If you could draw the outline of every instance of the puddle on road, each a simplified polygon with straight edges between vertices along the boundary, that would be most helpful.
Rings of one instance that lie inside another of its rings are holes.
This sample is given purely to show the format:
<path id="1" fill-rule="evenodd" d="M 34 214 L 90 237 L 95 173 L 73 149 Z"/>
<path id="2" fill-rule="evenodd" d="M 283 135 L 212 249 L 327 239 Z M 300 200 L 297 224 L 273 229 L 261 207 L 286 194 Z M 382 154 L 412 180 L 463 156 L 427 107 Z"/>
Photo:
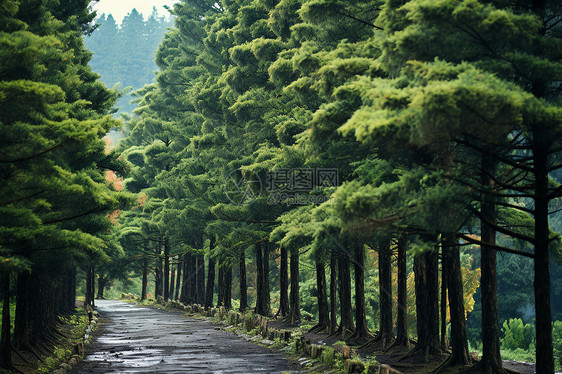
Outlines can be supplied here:
<path id="1" fill-rule="evenodd" d="M 126 364 L 123 366 L 137 368 L 154 366 L 163 361 L 163 351 L 159 349 L 140 348 L 136 348 L 131 350 L 115 350 L 115 352 L 97 352 L 87 355 L 83 362 L 100 362 L 107 363 L 111 365 L 118 363 L 119 364 Z"/>

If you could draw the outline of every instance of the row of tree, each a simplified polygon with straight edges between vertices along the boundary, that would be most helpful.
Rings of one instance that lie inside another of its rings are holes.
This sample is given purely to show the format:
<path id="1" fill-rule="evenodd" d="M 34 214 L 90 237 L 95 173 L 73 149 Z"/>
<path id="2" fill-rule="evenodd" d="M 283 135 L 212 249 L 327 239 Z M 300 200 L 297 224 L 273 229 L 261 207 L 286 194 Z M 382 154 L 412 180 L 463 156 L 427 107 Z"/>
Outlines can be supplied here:
<path id="1" fill-rule="evenodd" d="M 85 271 L 94 263 L 102 263 L 123 250 L 111 232 L 114 226 L 107 216 L 111 212 L 128 206 L 130 198 L 106 183 L 105 170 L 123 170 L 123 163 L 118 161 L 116 152 L 106 153 L 103 139 L 109 129 L 119 124 L 112 118 L 113 108 L 119 94 L 106 88 L 88 65 L 91 55 L 83 46 L 83 35 L 92 31 L 94 14 L 90 13 L 88 0 L 57 1 L 45 0 L 11 1 L 1 0 L 0 6 L 0 196 L 0 267 L 3 301 L 0 352 L 0 369 L 12 369 L 12 350 L 41 350 L 53 347 L 60 317 L 74 313 L 76 296 L 76 278 L 79 267 Z M 15 303 L 15 317 L 10 315 Z"/>
<path id="2" fill-rule="evenodd" d="M 129 88 L 136 91 L 152 81 L 157 67 L 154 61 L 154 55 L 164 35 L 173 24 L 173 19 L 158 15 L 155 7 L 150 16 L 145 20 L 142 14 L 135 9 L 125 16 L 119 26 L 111 14 L 107 15 L 103 14 L 95 19 L 96 29 L 85 40 L 86 47 L 94 53 L 90 65 L 95 72 L 101 75 L 101 81 L 109 87 L 119 84 L 121 89 Z M 117 104 L 121 112 L 131 113 L 136 105 L 130 103 L 132 97 L 127 94 L 118 99 Z"/>
<path id="3" fill-rule="evenodd" d="M 554 373 L 549 268 L 551 257 L 560 260 L 559 236 L 549 228 L 548 215 L 556 210 L 562 188 L 552 176 L 561 166 L 560 54 L 562 9 L 558 1 L 481 1 L 375 0 L 354 4 L 340 0 L 223 1 L 183 0 L 175 6 L 176 28 L 167 32 L 155 58 L 161 70 L 154 83 L 137 92 L 139 104 L 121 146 L 123 158 L 132 165 L 125 189 L 142 195 L 142 204 L 120 216 L 120 239 L 124 249 L 142 255 L 145 280 L 150 264 L 154 264 L 157 293 L 171 299 L 171 259 L 178 263 L 176 277 L 182 280 L 178 297 L 183 301 L 211 305 L 218 262 L 218 304 L 231 307 L 232 267 L 238 266 L 240 308 L 248 308 L 246 266 L 249 250 L 256 261 L 256 312 L 270 315 L 270 253 L 279 253 L 279 313 L 295 324 L 300 318 L 299 259 L 305 251 L 316 264 L 319 329 L 327 329 L 357 343 L 371 340 L 365 313 L 365 247 L 378 251 L 379 293 L 379 329 L 373 343 L 409 347 L 407 324 L 407 263 L 413 258 L 417 340 L 411 355 L 429 356 L 442 353 L 447 344 L 446 323 L 439 324 L 440 311 L 450 306 L 450 365 L 469 365 L 460 247 L 473 244 L 481 246 L 481 301 L 483 354 L 478 369 L 488 373 L 503 373 L 499 342 L 496 258 L 498 250 L 534 260 L 537 372 Z M 393 328 L 392 257 L 397 257 L 397 317 Z M 439 300 L 439 260 L 441 265 L 441 304 Z"/>

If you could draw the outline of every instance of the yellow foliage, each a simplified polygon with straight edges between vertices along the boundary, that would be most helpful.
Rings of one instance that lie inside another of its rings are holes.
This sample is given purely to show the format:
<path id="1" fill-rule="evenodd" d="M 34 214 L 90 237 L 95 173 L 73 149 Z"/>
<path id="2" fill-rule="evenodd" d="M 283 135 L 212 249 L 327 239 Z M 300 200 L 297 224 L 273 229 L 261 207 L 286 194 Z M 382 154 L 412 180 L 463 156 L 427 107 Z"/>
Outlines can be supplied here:
<path id="1" fill-rule="evenodd" d="M 481 271 L 479 267 L 473 270 L 469 268 L 473 261 L 473 255 L 471 255 L 469 261 L 461 267 L 462 271 L 465 317 L 474 309 L 475 300 L 474 299 L 474 295 L 480 284 L 480 279 Z M 411 271 L 407 279 L 407 307 L 408 319 L 410 322 L 415 320 L 416 316 L 415 293 L 415 277 L 413 271 Z M 396 319 L 397 301 L 396 295 L 397 287 L 396 266 L 393 266 L 393 297 L 394 319 Z M 449 308 L 447 306 L 447 322 L 450 322 Z M 441 277 L 439 277 L 439 290 L 441 285 Z"/>

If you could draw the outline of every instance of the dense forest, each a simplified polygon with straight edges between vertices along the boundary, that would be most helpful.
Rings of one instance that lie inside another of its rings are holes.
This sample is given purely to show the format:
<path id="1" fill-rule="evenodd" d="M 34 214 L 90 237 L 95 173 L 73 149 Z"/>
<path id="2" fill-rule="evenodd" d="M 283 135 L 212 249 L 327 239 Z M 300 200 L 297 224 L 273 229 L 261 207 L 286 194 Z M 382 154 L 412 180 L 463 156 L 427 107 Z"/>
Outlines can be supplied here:
<path id="1" fill-rule="evenodd" d="M 12 350 L 31 350 L 50 344 L 60 317 L 74 313 L 76 294 L 77 267 L 108 260 L 123 251 L 112 230 L 114 226 L 108 215 L 134 202 L 134 196 L 117 191 L 106 183 L 106 171 L 124 172 L 127 167 L 116 152 L 106 152 L 103 138 L 109 130 L 120 124 L 112 118 L 118 93 L 107 89 L 88 65 L 92 54 L 84 47 L 82 35 L 92 33 L 94 26 L 88 0 L 60 1 L 23 1 L 1 0 L 0 5 L 0 150 L 0 256 L 3 305 L 0 351 L 0 367 L 10 369 Z"/>
<path id="2" fill-rule="evenodd" d="M 371 345 L 376 352 L 403 351 L 404 359 L 435 360 L 447 357 L 439 370 L 462 365 L 472 372 L 504 373 L 502 355 L 505 350 L 533 352 L 537 373 L 554 373 L 562 364 L 562 269 L 561 225 L 562 112 L 562 5 L 557 1 L 377 0 L 354 3 L 338 0 L 182 0 L 173 8 L 174 26 L 158 41 L 155 33 L 141 32 L 157 45 L 155 78 L 145 74 L 152 61 L 137 60 L 119 36 L 129 22 L 138 26 L 143 18 L 135 10 L 118 29 L 111 15 L 100 17 L 99 35 L 87 1 L 0 0 L 0 111 L 2 191 L 0 237 L 3 306 L 0 364 L 9 370 L 12 346 L 25 349 L 39 344 L 52 334 L 58 316 L 73 312 L 77 285 L 91 307 L 115 279 L 140 279 L 140 297 L 252 311 L 294 325 L 313 319 L 315 332 L 328 332 L 351 345 Z M 111 84 L 118 82 L 135 87 L 136 109 L 124 122 L 125 139 L 109 151 L 102 137 L 120 123 L 112 117 L 120 89 L 106 89 L 90 66 Z M 83 46 L 104 43 L 113 35 L 114 44 L 132 54 L 93 57 Z M 154 15 L 142 27 L 165 24 Z M 128 84 L 125 72 L 140 78 Z M 477 362 L 470 353 L 477 348 L 481 356 Z M 15 320 L 9 313 L 15 303 Z"/>
<path id="3" fill-rule="evenodd" d="M 95 19 L 96 29 L 84 41 L 88 50 L 94 53 L 89 64 L 95 72 L 101 75 L 100 79 L 108 87 L 113 87 L 118 83 L 121 90 L 127 89 L 126 93 L 117 102 L 117 106 L 120 112 L 131 113 L 135 106 L 131 103 L 132 97 L 128 94 L 129 90 L 137 90 L 154 80 L 154 72 L 158 69 L 154 61 L 154 55 L 164 35 L 173 24 L 173 20 L 159 15 L 154 7 L 152 14 L 145 20 L 142 15 L 135 8 L 125 17 L 119 26 L 111 14 L 103 14 Z"/>

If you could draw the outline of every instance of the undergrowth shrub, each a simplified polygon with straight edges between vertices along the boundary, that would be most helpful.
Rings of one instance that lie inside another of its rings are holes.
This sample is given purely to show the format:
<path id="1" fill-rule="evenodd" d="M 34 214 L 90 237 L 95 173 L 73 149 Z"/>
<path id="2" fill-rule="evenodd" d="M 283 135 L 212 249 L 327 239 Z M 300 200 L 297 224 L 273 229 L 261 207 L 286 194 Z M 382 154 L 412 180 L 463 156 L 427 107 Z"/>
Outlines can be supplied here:
<path id="1" fill-rule="evenodd" d="M 534 345 L 535 335 L 535 326 L 531 324 L 524 324 L 521 319 L 515 318 L 517 319 L 511 319 L 504 321 L 502 331 L 504 336 L 501 340 L 501 345 L 502 349 L 513 350 L 520 348 L 524 350 L 529 350 L 530 346 Z"/>

